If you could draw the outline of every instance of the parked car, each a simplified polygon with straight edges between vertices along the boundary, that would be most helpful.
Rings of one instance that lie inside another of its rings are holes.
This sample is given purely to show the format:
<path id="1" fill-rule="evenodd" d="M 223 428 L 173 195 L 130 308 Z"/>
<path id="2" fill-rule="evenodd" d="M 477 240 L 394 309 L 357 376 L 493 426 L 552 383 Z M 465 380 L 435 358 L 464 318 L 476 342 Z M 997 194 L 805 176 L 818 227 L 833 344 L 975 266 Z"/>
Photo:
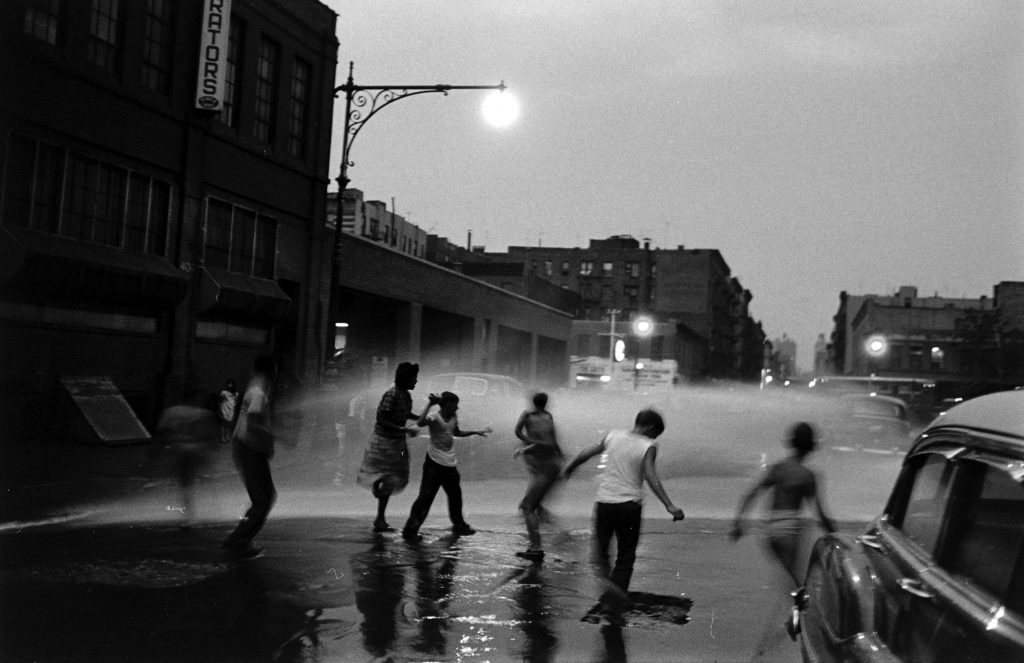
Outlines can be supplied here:
<path id="1" fill-rule="evenodd" d="M 873 394 L 845 394 L 840 396 L 837 411 L 832 419 L 827 422 L 825 430 L 826 440 L 831 446 L 873 451 L 906 451 L 912 441 L 910 416 L 905 401 L 895 397 Z"/>
<path id="2" fill-rule="evenodd" d="M 804 661 L 970 663 L 1024 661 L 1024 390 L 989 395 L 963 402 L 937 418 L 919 435 L 905 459 L 885 510 L 862 535 L 832 534 L 820 538 L 814 545 L 803 587 L 796 592 L 790 630 L 800 640 Z"/>

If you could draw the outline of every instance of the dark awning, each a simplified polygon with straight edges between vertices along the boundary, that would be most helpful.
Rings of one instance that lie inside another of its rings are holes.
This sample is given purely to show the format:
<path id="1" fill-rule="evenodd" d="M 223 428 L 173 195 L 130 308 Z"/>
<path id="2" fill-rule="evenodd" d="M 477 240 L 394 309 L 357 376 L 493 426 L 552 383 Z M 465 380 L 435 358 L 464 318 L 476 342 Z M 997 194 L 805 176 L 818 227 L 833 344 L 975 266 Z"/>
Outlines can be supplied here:
<path id="1" fill-rule="evenodd" d="M 205 316 L 259 322 L 275 322 L 285 317 L 291 304 L 291 300 L 275 282 L 228 271 L 202 267 L 200 291 L 196 310 Z"/>
<path id="2" fill-rule="evenodd" d="M 179 303 L 185 297 L 188 287 L 188 275 L 175 267 L 162 257 L 79 241 L 16 227 L 0 227 L 0 288 L 4 293 L 22 298 L 53 300 L 76 303 L 87 302 L 152 309 Z"/>

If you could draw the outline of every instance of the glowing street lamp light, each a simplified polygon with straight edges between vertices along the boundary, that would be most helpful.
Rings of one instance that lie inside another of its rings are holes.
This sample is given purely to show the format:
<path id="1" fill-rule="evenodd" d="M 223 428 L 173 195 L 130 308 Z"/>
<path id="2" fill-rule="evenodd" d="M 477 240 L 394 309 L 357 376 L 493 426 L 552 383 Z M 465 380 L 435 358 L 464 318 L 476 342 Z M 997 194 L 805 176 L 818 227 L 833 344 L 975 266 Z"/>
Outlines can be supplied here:
<path id="1" fill-rule="evenodd" d="M 865 345 L 865 351 L 872 357 L 880 357 L 886 354 L 888 350 L 888 343 L 885 337 L 881 335 L 873 335 L 866 340 Z"/>
<path id="2" fill-rule="evenodd" d="M 334 354 L 335 330 L 339 315 L 339 294 L 341 266 L 343 195 L 350 181 L 347 172 L 351 163 L 350 156 L 352 143 L 366 122 L 384 108 L 401 99 L 424 94 L 439 93 L 447 96 L 450 90 L 495 90 L 497 94 L 504 92 L 506 87 L 503 81 L 497 85 L 377 85 L 367 86 L 355 84 L 353 78 L 354 62 L 350 62 L 348 79 L 346 83 L 334 89 L 334 96 L 345 93 L 345 109 L 341 165 L 338 179 L 338 208 L 331 265 L 331 274 L 326 349 L 326 356 L 330 358 Z M 504 100 L 489 97 L 483 109 L 486 119 L 495 126 L 507 126 L 518 116 L 518 103 L 508 94 Z"/>
<path id="3" fill-rule="evenodd" d="M 652 333 L 654 328 L 654 323 L 650 318 L 644 317 L 639 317 L 634 321 L 633 326 L 634 332 L 637 336 L 646 337 Z"/>

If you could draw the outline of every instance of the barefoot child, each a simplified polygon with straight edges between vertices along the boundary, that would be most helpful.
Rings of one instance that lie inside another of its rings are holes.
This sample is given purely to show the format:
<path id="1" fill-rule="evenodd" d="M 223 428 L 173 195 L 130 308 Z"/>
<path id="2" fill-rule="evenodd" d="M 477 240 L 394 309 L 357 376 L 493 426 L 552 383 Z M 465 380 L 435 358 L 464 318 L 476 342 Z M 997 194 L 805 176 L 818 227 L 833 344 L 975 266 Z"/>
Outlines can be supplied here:
<path id="1" fill-rule="evenodd" d="M 794 426 L 788 443 L 793 452 L 788 457 L 771 465 L 742 498 L 735 517 L 731 534 L 734 541 L 743 536 L 743 516 L 760 491 L 771 492 L 771 512 L 768 527 L 767 546 L 778 565 L 789 577 L 776 579 L 775 584 L 781 585 L 778 597 L 780 605 L 789 598 L 788 591 L 803 584 L 797 568 L 801 540 L 806 523 L 801 514 L 804 502 L 812 502 L 822 527 L 829 532 L 835 531 L 835 526 L 823 509 L 815 473 L 804 465 L 805 459 L 815 448 L 814 431 L 809 424 L 802 422 Z M 763 655 L 776 639 L 781 639 L 783 632 L 776 628 L 775 611 L 769 610 L 769 620 L 762 632 L 757 647 L 757 656 Z"/>
<path id="2" fill-rule="evenodd" d="M 534 409 L 522 412 L 515 428 L 515 434 L 524 444 L 513 453 L 517 457 L 523 455 L 529 474 L 528 486 L 519 507 L 526 525 L 529 543 L 527 551 L 516 553 L 520 557 L 537 560 L 543 558 L 539 525 L 541 520 L 546 518 L 547 513 L 541 503 L 559 479 L 563 456 L 558 443 L 552 415 L 546 409 L 548 398 L 547 394 L 539 392 L 532 397 Z"/>

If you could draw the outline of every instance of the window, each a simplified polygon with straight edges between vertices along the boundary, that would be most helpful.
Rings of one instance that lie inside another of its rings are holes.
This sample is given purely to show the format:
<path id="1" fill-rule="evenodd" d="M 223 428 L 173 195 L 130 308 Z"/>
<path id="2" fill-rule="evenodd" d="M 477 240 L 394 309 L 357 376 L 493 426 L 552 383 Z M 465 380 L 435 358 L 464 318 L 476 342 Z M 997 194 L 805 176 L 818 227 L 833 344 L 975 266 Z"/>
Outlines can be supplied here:
<path id="1" fill-rule="evenodd" d="M 594 265 L 593 261 L 580 261 L 579 275 L 588 276 L 593 274 Z"/>
<path id="2" fill-rule="evenodd" d="M 29 0 L 25 8 L 23 27 L 24 33 L 53 45 L 57 44 L 59 30 L 60 0 Z"/>
<path id="3" fill-rule="evenodd" d="M 146 0 L 145 31 L 143 45 L 142 78 L 143 85 L 152 90 L 165 95 L 169 93 L 170 89 L 173 36 L 173 0 Z"/>
<path id="4" fill-rule="evenodd" d="M 120 248 L 166 256 L 167 229 L 171 203 L 171 189 L 169 184 L 140 173 L 79 153 L 67 153 L 56 146 L 19 135 L 11 135 L 4 187 L 3 223 Z"/>
<path id="5" fill-rule="evenodd" d="M 639 291 L 637 286 L 626 286 L 624 289 L 625 303 L 628 308 L 636 308 L 638 303 L 639 296 L 638 295 Z"/>
<path id="6" fill-rule="evenodd" d="M 257 63 L 256 90 L 256 101 L 254 117 L 254 132 L 257 138 L 266 143 L 272 143 L 274 139 L 274 129 L 276 121 L 277 91 L 279 51 L 278 45 L 268 38 L 262 38 Z"/>
<path id="7" fill-rule="evenodd" d="M 553 276 L 553 262 L 547 259 L 544 263 L 544 274 L 547 276 Z"/>
<path id="8" fill-rule="evenodd" d="M 119 68 L 118 53 L 119 9 L 119 0 L 92 0 L 89 39 L 87 45 L 87 54 L 89 61 L 98 66 L 116 74 Z"/>
<path id="9" fill-rule="evenodd" d="M 930 353 L 930 369 L 933 371 L 939 371 L 943 370 L 944 364 L 944 350 L 938 346 L 932 346 Z"/>
<path id="10" fill-rule="evenodd" d="M 952 465 L 944 456 L 937 454 L 930 454 L 916 467 L 911 476 L 911 484 L 902 497 L 902 513 L 895 514 L 894 522 L 906 535 L 929 553 L 933 553 L 941 530 L 941 526 L 950 495 Z"/>
<path id="11" fill-rule="evenodd" d="M 650 350 L 650 358 L 655 361 L 659 361 L 664 359 L 664 344 L 665 336 L 661 335 L 656 335 L 651 337 Z"/>
<path id="12" fill-rule="evenodd" d="M 244 51 L 245 29 L 244 23 L 232 16 L 230 25 L 223 106 L 220 116 L 221 121 L 228 126 L 238 128 L 238 101 L 240 94 L 240 74 L 242 70 L 242 55 Z"/>
<path id="13" fill-rule="evenodd" d="M 909 370 L 917 372 L 924 370 L 924 350 L 922 346 L 918 345 L 912 345 L 909 349 Z"/>
<path id="14" fill-rule="evenodd" d="M 268 279 L 274 279 L 277 232 L 277 219 L 209 196 L 207 203 L 204 255 L 204 263 L 206 267 L 220 269 Z"/>
<path id="15" fill-rule="evenodd" d="M 561 274 L 564 276 L 568 276 L 570 272 L 570 261 L 562 261 L 561 266 Z"/>
<path id="16" fill-rule="evenodd" d="M 301 158 L 306 156 L 306 131 L 312 73 L 312 65 L 300 59 L 295 59 L 290 94 L 289 121 L 288 154 Z"/>
<path id="17" fill-rule="evenodd" d="M 1024 549 L 1024 489 L 1009 475 L 1000 469 L 975 462 L 964 462 L 957 479 L 958 483 L 957 494 L 964 496 L 965 505 L 956 518 L 962 526 L 953 529 L 953 541 L 947 566 L 949 571 L 976 583 L 1002 600 L 1012 602 L 1010 607 L 1019 610 L 1024 601 L 1019 587 L 1014 587 L 1013 576 L 1015 568 L 1024 570 L 1020 565 L 1021 554 Z M 1024 578 L 1018 578 L 1018 586 Z"/>
<path id="18" fill-rule="evenodd" d="M 613 272 L 613 262 L 603 262 L 602 267 L 602 275 L 605 277 L 610 277 Z"/>
<path id="19" fill-rule="evenodd" d="M 627 261 L 625 264 L 625 271 L 628 277 L 633 278 L 639 278 L 640 272 L 640 263 L 635 261 Z"/>

